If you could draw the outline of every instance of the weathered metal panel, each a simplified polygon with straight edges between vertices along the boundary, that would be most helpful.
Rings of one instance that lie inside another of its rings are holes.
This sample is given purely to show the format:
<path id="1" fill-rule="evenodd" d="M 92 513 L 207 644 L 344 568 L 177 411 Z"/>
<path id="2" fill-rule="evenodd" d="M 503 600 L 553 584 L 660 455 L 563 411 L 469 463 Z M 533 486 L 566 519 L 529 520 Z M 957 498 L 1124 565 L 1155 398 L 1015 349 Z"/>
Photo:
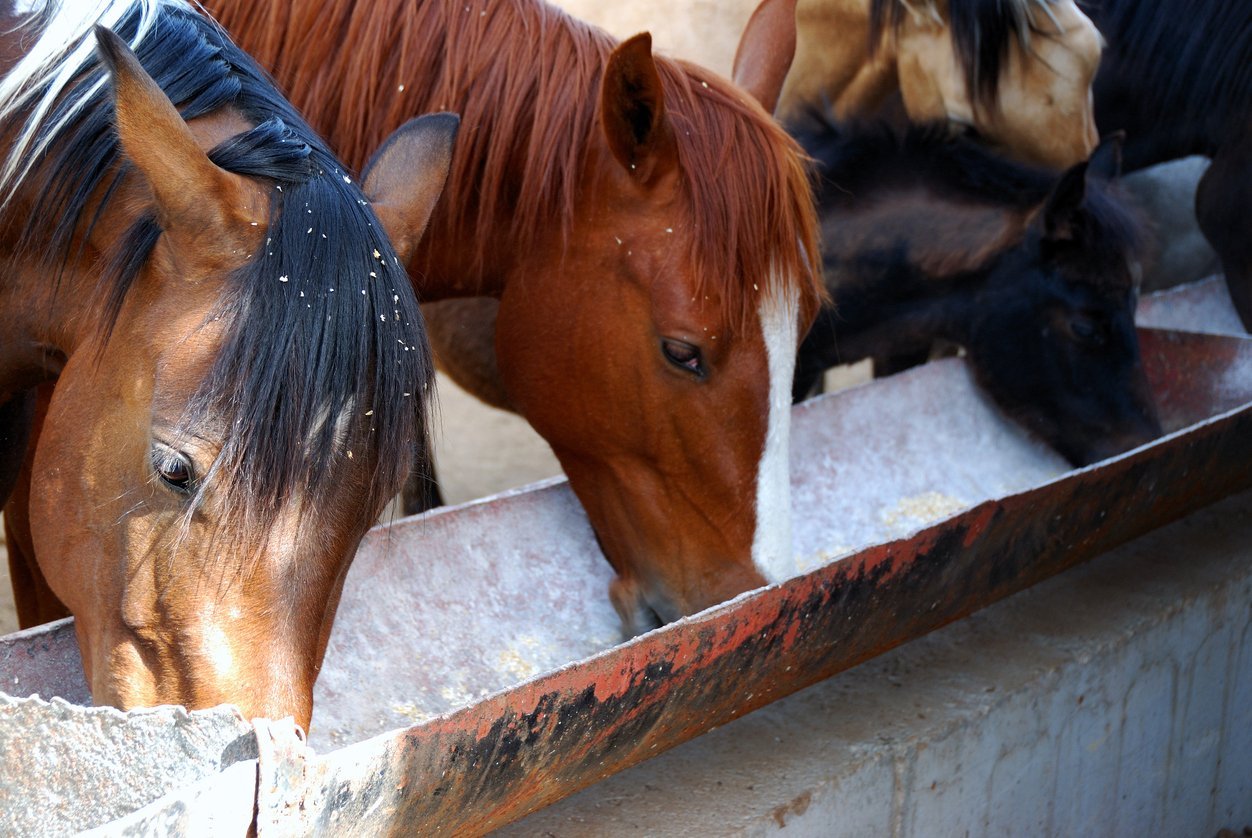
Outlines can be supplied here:
<path id="1" fill-rule="evenodd" d="M 253 832 L 258 775 L 256 759 L 232 764 L 219 773 L 182 787 L 123 817 L 81 833 L 79 838 L 139 838 L 143 836 L 176 836 L 180 838 L 225 838 L 229 836 L 247 836 Z"/>
<path id="2" fill-rule="evenodd" d="M 45 698 L 58 697 L 75 704 L 91 704 L 91 695 L 83 674 L 81 658 L 75 635 L 73 620 L 68 618 L 0 637 L 0 691 L 15 696 L 40 695 Z"/>
<path id="3" fill-rule="evenodd" d="M 907 539 L 876 546 L 792 581 L 753 593 L 440 718 L 311 760 L 299 804 L 283 801 L 287 811 L 300 811 L 310 830 L 349 834 L 426 832 L 483 833 L 702 732 L 972 612 L 1140 534 L 1252 484 L 1252 349 L 1242 340 L 1144 333 L 1144 351 L 1169 424 L 1192 421 L 1212 410 L 1244 405 L 1121 458 L 1066 475 L 1038 488 L 986 502 Z"/>

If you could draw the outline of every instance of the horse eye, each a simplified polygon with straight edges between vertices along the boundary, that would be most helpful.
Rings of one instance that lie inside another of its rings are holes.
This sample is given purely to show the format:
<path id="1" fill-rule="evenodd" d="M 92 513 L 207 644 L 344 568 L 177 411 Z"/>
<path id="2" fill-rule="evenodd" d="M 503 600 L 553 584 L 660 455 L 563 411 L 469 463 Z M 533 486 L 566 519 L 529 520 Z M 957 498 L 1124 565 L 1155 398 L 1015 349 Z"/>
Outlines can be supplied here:
<path id="1" fill-rule="evenodd" d="M 701 352 L 699 348 L 685 342 L 666 338 L 662 343 L 662 350 L 668 362 L 679 368 L 703 378 L 706 374 L 703 366 Z"/>
<path id="2" fill-rule="evenodd" d="M 190 494 L 194 488 L 194 471 L 190 461 L 185 455 L 166 449 L 154 449 L 152 461 L 154 470 L 163 483 L 175 492 L 182 494 Z"/>
<path id="3" fill-rule="evenodd" d="M 1098 346 L 1104 342 L 1104 332 L 1100 325 L 1093 317 L 1086 315 L 1078 315 L 1071 318 L 1069 325 L 1071 333 L 1077 341 L 1086 344 Z"/>

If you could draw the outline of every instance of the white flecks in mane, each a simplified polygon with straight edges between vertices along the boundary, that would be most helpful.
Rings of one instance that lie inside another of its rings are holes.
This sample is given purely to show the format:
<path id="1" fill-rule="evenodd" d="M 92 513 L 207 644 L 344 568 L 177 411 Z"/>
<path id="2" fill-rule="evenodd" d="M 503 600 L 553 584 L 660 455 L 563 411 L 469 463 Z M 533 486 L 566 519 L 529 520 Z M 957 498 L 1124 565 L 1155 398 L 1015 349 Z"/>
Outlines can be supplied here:
<path id="1" fill-rule="evenodd" d="M 752 550 L 753 564 L 770 584 L 795 576 L 797 569 L 792 547 L 789 461 L 790 453 L 789 436 L 791 412 L 791 392 L 798 341 L 799 295 L 794 283 L 785 283 L 776 277 L 769 285 L 771 291 L 763 295 L 758 311 L 767 354 L 770 383 L 768 429 L 757 476 L 756 528 Z"/>
<path id="2" fill-rule="evenodd" d="M 31 14 L 21 28 L 40 32 L 23 57 L 0 82 L 0 120 L 8 120 L 19 110 L 29 107 L 30 113 L 0 168 L 0 210 L 7 204 L 14 190 L 29 173 L 34 163 L 60 131 L 75 118 L 82 107 L 104 82 L 74 91 L 74 100 L 55 125 L 43 126 L 51 110 L 75 78 L 93 57 L 96 43 L 91 31 L 96 24 L 115 29 L 128 14 L 136 11 L 140 17 L 136 33 L 129 43 L 134 49 L 150 32 L 159 10 L 164 7 L 191 8 L 181 0 L 29 0 L 17 4 L 18 11 Z"/>

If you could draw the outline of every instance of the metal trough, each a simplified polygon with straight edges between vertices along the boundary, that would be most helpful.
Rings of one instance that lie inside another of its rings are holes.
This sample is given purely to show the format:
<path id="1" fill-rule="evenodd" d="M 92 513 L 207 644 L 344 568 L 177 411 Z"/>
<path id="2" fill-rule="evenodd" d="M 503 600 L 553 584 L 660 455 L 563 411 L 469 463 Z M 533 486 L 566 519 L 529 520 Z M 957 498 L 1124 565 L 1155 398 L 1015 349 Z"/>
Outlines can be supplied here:
<path id="1" fill-rule="evenodd" d="M 999 417 L 976 389 L 962 362 L 950 359 L 802 405 L 792 414 L 795 551 L 807 574 L 761 590 L 619 645 L 616 620 L 604 594 L 610 574 L 575 500 L 561 481 L 378 528 L 366 540 L 350 573 L 317 694 L 311 752 L 292 732 L 262 724 L 257 744 L 259 781 L 239 811 L 256 809 L 258 833 L 485 832 L 758 707 L 912 639 L 1233 492 L 1252 486 L 1252 340 L 1147 330 L 1141 333 L 1145 361 L 1169 436 L 1117 458 L 1077 471 Z M 73 692 L 73 632 L 65 623 L 28 641 L 14 638 L 0 655 L 0 682 L 19 692 Z M 239 789 L 240 763 L 197 787 L 156 801 L 108 830 L 168 828 L 207 800 L 220 812 L 213 782 Z M 38 667 L 10 668 L 15 659 Z"/>

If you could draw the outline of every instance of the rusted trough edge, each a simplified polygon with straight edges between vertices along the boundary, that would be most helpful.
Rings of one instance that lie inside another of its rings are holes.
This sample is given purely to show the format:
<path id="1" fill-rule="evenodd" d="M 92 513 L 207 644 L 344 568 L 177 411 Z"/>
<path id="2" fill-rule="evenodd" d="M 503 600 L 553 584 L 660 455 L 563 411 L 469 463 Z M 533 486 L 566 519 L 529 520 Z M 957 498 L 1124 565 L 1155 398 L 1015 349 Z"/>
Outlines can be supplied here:
<path id="1" fill-rule="evenodd" d="M 261 795 L 260 806 L 300 813 L 304 830 L 354 834 L 423 831 L 475 834 L 503 825 L 675 745 L 949 623 L 1252 484 L 1252 405 L 1245 405 L 1171 435 L 1147 447 L 1021 493 L 983 503 L 909 538 L 873 547 L 791 581 L 757 591 L 434 720 L 303 762 L 301 783 L 283 782 L 283 795 Z"/>

